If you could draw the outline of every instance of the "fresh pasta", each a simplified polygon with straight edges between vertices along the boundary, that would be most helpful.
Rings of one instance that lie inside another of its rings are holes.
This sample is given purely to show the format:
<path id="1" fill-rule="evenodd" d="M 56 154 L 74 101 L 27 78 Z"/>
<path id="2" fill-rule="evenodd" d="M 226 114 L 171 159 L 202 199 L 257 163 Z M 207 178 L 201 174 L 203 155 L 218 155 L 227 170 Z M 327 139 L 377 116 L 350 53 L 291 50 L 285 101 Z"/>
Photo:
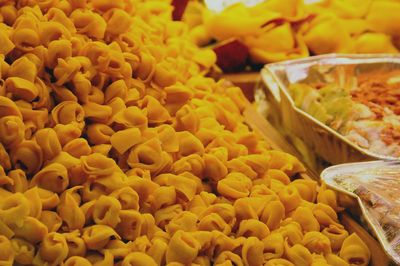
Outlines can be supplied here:
<path id="1" fill-rule="evenodd" d="M 172 6 L 165 0 L 143 1 L 68 0 L 54 1 L 3 1 L 0 10 L 0 265 L 64 265 L 68 266 L 149 265 L 305 265 L 329 263 L 337 266 L 356 261 L 367 266 L 371 253 L 356 234 L 349 234 L 339 222 L 336 212 L 340 210 L 335 194 L 325 187 L 319 188 L 314 181 L 294 179 L 306 169 L 295 156 L 274 150 L 243 122 L 246 101 L 240 89 L 205 76 L 214 66 L 216 57 L 213 52 L 200 49 L 191 42 L 186 24 L 171 19 Z M 258 40 L 247 40 L 260 45 L 267 36 L 280 34 L 297 41 L 286 22 L 264 32 Z M 306 41 L 313 38 L 318 29 L 310 25 Z M 295 48 L 289 46 L 280 52 L 283 58 Z M 272 54 L 258 54 L 266 58 Z"/>

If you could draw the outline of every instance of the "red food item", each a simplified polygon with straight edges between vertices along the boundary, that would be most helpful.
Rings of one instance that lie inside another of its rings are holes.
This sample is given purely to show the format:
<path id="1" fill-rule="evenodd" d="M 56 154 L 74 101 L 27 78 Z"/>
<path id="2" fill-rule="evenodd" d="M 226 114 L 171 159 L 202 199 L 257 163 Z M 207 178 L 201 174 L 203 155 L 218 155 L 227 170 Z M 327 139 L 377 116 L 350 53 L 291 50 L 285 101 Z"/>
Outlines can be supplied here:
<path id="1" fill-rule="evenodd" d="M 173 18 L 174 21 L 178 21 L 181 20 L 182 17 L 187 5 L 189 0 L 173 0 L 172 3 L 172 7 L 173 5 L 174 9 L 172 14 Z"/>
<path id="2" fill-rule="evenodd" d="M 221 43 L 214 47 L 213 49 L 217 56 L 217 65 L 225 72 L 235 72 L 243 70 L 246 66 L 249 56 L 249 51 L 248 47 L 238 40 L 232 39 Z"/>

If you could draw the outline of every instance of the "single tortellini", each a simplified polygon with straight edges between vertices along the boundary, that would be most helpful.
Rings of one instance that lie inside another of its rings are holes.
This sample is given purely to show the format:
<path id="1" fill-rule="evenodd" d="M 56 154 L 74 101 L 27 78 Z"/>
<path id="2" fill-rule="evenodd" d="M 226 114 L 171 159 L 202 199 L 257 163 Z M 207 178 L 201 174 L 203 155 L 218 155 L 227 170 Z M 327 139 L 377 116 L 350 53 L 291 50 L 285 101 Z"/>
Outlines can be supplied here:
<path id="1" fill-rule="evenodd" d="M 23 141 L 25 137 L 25 126 L 22 120 L 17 116 L 3 116 L 0 120 L 0 136 L 2 143 L 6 148 L 10 148 L 17 145 Z"/>
<path id="2" fill-rule="evenodd" d="M 194 154 L 203 155 L 205 151 L 204 152 L 204 147 L 200 140 L 195 136 L 188 131 L 181 131 L 183 132 L 178 132 L 177 135 L 179 142 L 179 153 L 180 157 L 187 156 Z"/>
<path id="3" fill-rule="evenodd" d="M 242 266 L 244 265 L 240 256 L 232 252 L 228 251 L 223 251 L 225 252 L 221 252 L 215 260 L 215 265 L 233 265 Z"/>
<path id="4" fill-rule="evenodd" d="M 0 203 L 0 218 L 5 224 L 10 225 L 15 225 L 19 227 L 23 226 L 25 218 L 29 215 L 31 210 L 30 208 L 30 204 L 27 198 L 21 193 L 15 193 L 3 199 Z"/>
<path id="5" fill-rule="evenodd" d="M 263 259 L 263 254 L 264 246 L 262 241 L 255 237 L 250 237 L 246 239 L 245 239 L 243 244 L 242 251 L 242 258 L 245 266 L 253 266 L 262 265 Z"/>
<path id="6" fill-rule="evenodd" d="M 139 196 L 137 192 L 130 187 L 123 187 L 123 188 L 113 191 L 109 196 L 116 198 L 119 202 L 121 206 L 121 209 L 124 210 L 130 209 L 137 210 L 139 209 Z"/>
<path id="7" fill-rule="evenodd" d="M 35 142 L 31 140 L 25 140 L 19 144 L 11 150 L 10 154 L 10 158 L 15 168 L 20 169 L 24 171 L 28 174 L 32 174 L 39 171 L 43 163 L 43 154 L 41 149 L 39 145 Z"/>
<path id="8" fill-rule="evenodd" d="M 10 77 L 5 80 L 5 81 L 4 85 L 6 90 L 6 92 L 11 93 L 11 94 L 13 98 L 23 100 L 27 102 L 32 102 L 39 95 L 39 91 L 36 85 L 32 82 L 28 80 L 18 77 Z"/>
<path id="9" fill-rule="evenodd" d="M 154 260 L 153 258 L 146 254 L 141 252 L 132 252 L 124 258 L 121 264 L 121 266 L 129 266 L 133 265 L 148 266 L 146 265 L 152 266 L 156 266 L 157 264 Z"/>
<path id="10" fill-rule="evenodd" d="M 44 189 L 57 193 L 61 193 L 68 187 L 69 183 L 69 179 L 67 170 L 63 164 L 57 163 L 51 163 L 45 167 L 36 174 L 35 174 L 30 183 L 30 186 L 37 186 Z"/>
<path id="11" fill-rule="evenodd" d="M 35 256 L 36 249 L 34 245 L 22 239 L 18 238 L 14 238 L 12 239 L 11 240 L 11 244 L 13 251 L 15 255 L 15 262 L 16 262 L 23 265 L 31 265 Z"/>
<path id="12" fill-rule="evenodd" d="M 78 194 L 75 191 L 83 187 L 76 186 L 63 192 L 60 198 L 60 202 L 57 207 L 57 212 L 60 217 L 68 230 L 74 230 L 78 229 L 80 230 L 84 227 L 85 223 L 85 217 L 83 212 L 79 206 L 80 204 L 80 198 L 77 198 Z"/>
<path id="13" fill-rule="evenodd" d="M 270 169 L 278 169 L 284 172 L 289 176 L 291 176 L 296 173 L 302 172 L 306 171 L 302 163 L 295 157 L 287 153 L 275 150 L 270 150 L 272 151 L 268 151 L 268 153 L 271 157 L 269 164 Z"/>
<path id="14" fill-rule="evenodd" d="M 1 117 L 8 116 L 16 116 L 22 119 L 22 115 L 20 110 L 16 104 L 15 103 L 15 102 L 8 98 L 1 95 L 0 96 L 0 115 Z"/>
<path id="15" fill-rule="evenodd" d="M 93 209 L 93 219 L 96 224 L 102 224 L 107 225 L 114 228 L 117 224 L 121 221 L 119 217 L 119 213 L 122 207 L 119 201 L 113 197 L 109 196 L 105 196 L 103 195 L 98 198 L 94 204 Z"/>
<path id="16" fill-rule="evenodd" d="M 287 186 L 282 190 L 278 193 L 278 194 L 282 203 L 284 204 L 286 213 L 287 212 L 289 212 L 297 208 L 300 204 L 302 199 L 299 193 L 296 188 L 296 187 L 291 186 Z"/>
<path id="17" fill-rule="evenodd" d="M 194 175 L 198 177 L 202 177 L 203 175 L 203 171 L 205 167 L 205 163 L 203 159 L 200 155 L 196 154 L 192 154 L 192 155 L 187 156 L 180 159 L 174 162 L 172 166 L 172 170 L 177 174 L 181 174 L 185 172 L 189 172 L 194 174 Z"/>
<path id="18" fill-rule="evenodd" d="M 113 238 L 120 239 L 120 237 L 111 227 L 104 225 L 91 225 L 93 226 L 85 227 L 83 230 L 82 238 L 85 242 L 86 245 L 88 249 L 95 250 L 99 250 L 105 247 L 109 241 Z"/>
<path id="19" fill-rule="evenodd" d="M 178 230 L 172 237 L 169 243 L 168 248 L 166 254 L 166 263 L 175 262 L 179 262 L 185 264 L 190 263 L 196 258 L 201 247 L 199 242 L 192 236 L 188 233 L 181 230 Z"/>
<path id="20" fill-rule="evenodd" d="M 302 265 L 306 266 L 307 265 L 311 265 L 312 260 L 312 256 L 309 250 L 305 247 L 300 244 L 296 244 L 292 246 L 290 246 L 285 240 L 285 250 L 284 254 L 288 259 L 290 261 L 296 265 Z"/>
<path id="21" fill-rule="evenodd" d="M 299 206 L 294 212 L 291 217 L 295 221 L 300 224 L 303 230 L 303 231 L 307 232 L 314 231 L 319 231 L 320 229 L 320 225 L 318 221 L 314 216 L 312 211 L 310 208 L 306 207 Z"/>
<path id="22" fill-rule="evenodd" d="M 265 266 L 293 266 L 296 265 L 291 262 L 287 260 L 282 258 L 277 258 L 279 259 L 272 259 L 266 262 Z"/>
<path id="23" fill-rule="evenodd" d="M 361 239 L 357 234 L 354 233 L 350 235 L 343 241 L 343 243 L 339 253 L 339 256 L 344 259 L 347 263 L 351 264 L 364 265 L 368 265 L 371 257 L 371 255 L 370 251 L 367 246 Z"/>
<path id="24" fill-rule="evenodd" d="M 85 255 L 87 250 L 86 245 L 84 241 L 81 236 L 80 232 L 77 230 L 67 233 L 63 233 L 64 238 L 65 237 L 68 247 L 68 257 L 77 256 L 83 256 Z"/>
<path id="25" fill-rule="evenodd" d="M 114 149 L 115 149 L 119 152 L 117 153 L 123 154 L 131 148 L 142 141 L 142 136 L 141 131 L 137 128 L 129 128 L 127 129 L 118 131 L 111 135 L 110 142 Z"/>
<path id="26" fill-rule="evenodd" d="M 67 257 L 68 253 L 68 246 L 65 237 L 61 234 L 53 232 L 46 235 L 46 236 L 41 243 L 37 254 L 34 260 L 34 264 L 37 263 L 47 263 L 50 265 L 58 265 L 62 263 Z"/>
<path id="27" fill-rule="evenodd" d="M 317 184 L 316 182 L 312 180 L 301 179 L 297 179 L 292 182 L 291 182 L 289 186 L 292 186 L 296 188 L 300 195 L 302 199 L 310 202 L 314 202 L 317 196 Z"/>
<path id="28" fill-rule="evenodd" d="M 61 217 L 59 216 L 57 212 L 50 211 L 46 210 L 45 210 L 41 212 L 41 215 L 39 219 L 47 228 L 49 232 L 57 232 L 61 227 L 63 221 Z"/>
<path id="29" fill-rule="evenodd" d="M 267 237 L 270 233 L 270 231 L 267 225 L 255 219 L 248 219 L 250 220 L 245 220 L 241 221 L 237 233 L 238 236 L 251 237 L 256 237 L 261 240 Z"/>
<path id="30" fill-rule="evenodd" d="M 166 227 L 166 232 L 172 235 L 179 230 L 182 230 L 186 232 L 195 232 L 197 229 L 198 216 L 193 213 L 188 211 L 183 211 L 171 220 Z"/>
<path id="31" fill-rule="evenodd" d="M 94 145 L 105 144 L 110 143 L 110 139 L 111 137 L 115 132 L 112 128 L 104 124 L 98 123 L 94 123 L 92 124 L 87 126 L 86 132 L 89 142 L 90 143 Z"/>
<path id="32" fill-rule="evenodd" d="M 0 235 L 0 263 L 3 265 L 13 265 L 15 254 L 13 248 L 12 242 L 6 237 L 2 235 Z"/>
<path id="33" fill-rule="evenodd" d="M 154 174 L 161 173 L 165 171 L 171 167 L 172 159 L 170 155 L 162 150 L 160 141 L 156 138 L 152 138 L 134 147 L 130 152 L 129 156 L 127 160 L 128 165 L 132 168 L 140 168 L 148 170 Z"/>
<path id="34" fill-rule="evenodd" d="M 153 210 L 155 211 L 175 204 L 177 199 L 177 193 L 174 187 L 172 186 L 161 186 L 156 189 L 149 197 L 147 201 L 150 205 Z"/>
<path id="35" fill-rule="evenodd" d="M 158 100 L 151 96 L 145 96 L 142 101 L 139 102 L 140 106 L 145 114 L 146 114 L 149 123 L 154 124 L 163 123 L 167 122 L 171 119 L 170 115 L 167 110 L 166 110 Z"/>
<path id="36" fill-rule="evenodd" d="M 88 175 L 99 176 L 107 176 L 112 174 L 117 170 L 117 166 L 114 160 L 103 155 L 99 153 L 94 153 L 87 156 L 82 156 L 80 159 L 82 164 L 82 168 L 84 172 Z"/>
<path id="37" fill-rule="evenodd" d="M 103 38 L 106 30 L 107 25 L 103 18 L 98 14 L 90 10 L 80 9 L 76 9 L 71 13 L 70 18 L 74 24 L 76 29 L 78 33 L 86 35 L 90 37 L 101 39 Z"/>
<path id="38" fill-rule="evenodd" d="M 91 263 L 86 259 L 80 256 L 72 256 L 68 258 L 64 263 L 65 266 L 92 266 L 92 263 Z"/>
<path id="39" fill-rule="evenodd" d="M 63 102 L 59 104 L 53 108 L 51 113 L 54 123 L 59 124 L 63 124 L 65 125 L 71 123 L 76 125 L 81 129 L 83 128 L 85 124 L 84 120 L 85 114 L 84 108 L 79 104 L 77 102 L 71 101 L 63 101 Z"/>
<path id="40" fill-rule="evenodd" d="M 301 226 L 297 222 L 291 221 L 286 224 L 284 226 L 282 221 L 282 226 L 278 229 L 277 230 L 283 237 L 283 238 L 287 240 L 290 245 L 299 244 L 302 242 L 303 238 L 303 234 Z"/>
<path id="41" fill-rule="evenodd" d="M 272 230 L 277 228 L 282 220 L 284 219 L 285 215 L 285 208 L 281 201 L 277 200 L 271 200 L 270 202 L 266 203 L 265 208 L 264 206 L 262 212 L 260 215 L 260 221 L 262 221 L 267 224 L 268 228 Z"/>
<path id="42" fill-rule="evenodd" d="M 130 240 L 134 240 L 139 236 L 141 235 L 142 226 L 144 222 L 143 217 L 138 211 L 134 210 L 120 210 L 119 215 L 120 223 L 116 226 L 116 230 L 120 236 L 121 236 L 125 239 Z"/>
<path id="43" fill-rule="evenodd" d="M 243 174 L 238 172 L 234 172 L 229 174 L 223 179 L 218 182 L 217 189 L 220 194 L 228 198 L 236 199 L 240 198 L 244 198 L 250 194 L 250 190 L 252 186 L 251 180 Z"/>
<path id="44" fill-rule="evenodd" d="M 327 262 L 331 265 L 336 266 L 349 266 L 349 263 L 348 263 L 340 257 L 339 256 L 332 253 L 330 253 L 325 257 Z"/>
<path id="45" fill-rule="evenodd" d="M 282 234 L 277 232 L 272 232 L 272 233 L 262 240 L 264 246 L 263 255 L 264 259 L 267 260 L 274 259 L 278 259 L 282 257 L 284 253 L 284 245 L 285 241 Z"/>
<path id="46" fill-rule="evenodd" d="M 62 148 L 56 132 L 51 128 L 45 128 L 39 130 L 35 133 L 34 138 L 37 144 L 41 147 L 43 154 L 43 159 L 46 160 L 51 160 L 61 152 Z"/>
<path id="47" fill-rule="evenodd" d="M 195 195 L 197 191 L 197 186 L 196 181 L 184 174 L 179 175 L 169 174 L 161 174 L 154 179 L 155 182 L 162 186 L 166 186 L 165 185 L 173 187 L 176 191 L 176 195 L 178 199 L 180 199 L 185 202 L 190 201 Z"/>
<path id="48" fill-rule="evenodd" d="M 339 226 L 335 225 L 329 225 L 331 226 L 325 228 L 320 232 L 329 238 L 332 248 L 333 251 L 338 251 L 341 247 L 343 243 L 344 240 L 348 237 L 349 233 L 343 228 Z"/>
<path id="49" fill-rule="evenodd" d="M 311 253 L 326 255 L 332 252 L 331 247 L 330 239 L 320 232 L 313 231 L 311 232 L 307 232 L 304 236 L 302 243 Z"/>
<path id="50" fill-rule="evenodd" d="M 30 211 L 29 216 L 36 217 L 34 218 L 38 218 L 41 216 L 42 210 L 42 204 L 40 196 L 38 187 L 34 187 L 24 192 L 24 196 L 28 199 L 29 199 Z"/>
<path id="51" fill-rule="evenodd" d="M 146 129 L 148 125 L 148 121 L 147 117 L 142 110 L 135 106 L 130 106 L 125 109 L 120 111 L 116 114 L 113 117 L 113 121 L 115 125 L 121 128 L 131 128 L 136 127 L 142 130 Z"/>

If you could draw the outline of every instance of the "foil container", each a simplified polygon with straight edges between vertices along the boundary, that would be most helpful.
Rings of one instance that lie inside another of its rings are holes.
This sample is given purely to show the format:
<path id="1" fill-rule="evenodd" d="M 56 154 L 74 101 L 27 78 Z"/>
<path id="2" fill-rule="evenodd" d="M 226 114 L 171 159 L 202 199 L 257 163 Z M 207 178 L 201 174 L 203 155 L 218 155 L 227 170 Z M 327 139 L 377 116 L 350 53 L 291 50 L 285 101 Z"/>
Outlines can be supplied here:
<path id="1" fill-rule="evenodd" d="M 364 74 L 373 71 L 387 71 L 400 70 L 400 56 L 391 54 L 367 55 L 356 55 L 331 54 L 265 65 L 261 72 L 262 82 L 256 93 L 256 98 L 260 104 L 266 110 L 266 114 L 273 125 L 277 126 L 282 132 L 300 139 L 308 149 L 308 154 L 317 153 L 323 160 L 324 166 L 344 163 L 377 160 L 398 160 L 399 158 L 392 157 L 374 153 L 359 146 L 331 128 L 296 106 L 287 88 L 292 84 L 297 83 L 314 84 L 320 82 L 345 82 L 352 79 L 359 74 Z M 260 96 L 260 92 L 265 95 Z"/>
<path id="2" fill-rule="evenodd" d="M 330 167 L 324 170 L 321 175 L 322 180 L 331 188 L 339 192 L 339 196 L 349 196 L 356 200 L 361 210 L 361 220 L 365 223 L 381 244 L 387 254 L 396 264 L 400 265 L 400 167 L 400 162 L 389 161 L 371 161 L 373 162 L 352 163 L 339 165 Z"/>

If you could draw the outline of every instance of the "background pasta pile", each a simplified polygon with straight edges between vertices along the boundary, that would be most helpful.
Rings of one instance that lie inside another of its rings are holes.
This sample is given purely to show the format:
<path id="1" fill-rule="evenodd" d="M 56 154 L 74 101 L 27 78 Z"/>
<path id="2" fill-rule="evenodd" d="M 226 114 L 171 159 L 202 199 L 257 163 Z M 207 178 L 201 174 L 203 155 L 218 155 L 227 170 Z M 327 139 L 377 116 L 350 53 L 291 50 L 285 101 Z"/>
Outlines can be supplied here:
<path id="1" fill-rule="evenodd" d="M 268 0 L 251 7 L 240 4 L 232 5 L 220 13 L 214 13 L 209 10 L 199 1 L 190 2 L 184 15 L 183 19 L 190 27 L 190 35 L 192 40 L 200 45 L 207 45 L 215 40 L 221 45 L 225 45 L 233 39 L 239 40 L 247 51 L 249 61 L 244 58 L 243 64 L 249 63 L 261 64 L 305 57 L 312 55 L 335 53 L 398 53 L 400 48 L 400 0 L 394 0 Z M 229 64 L 233 59 L 224 59 L 221 54 L 220 65 L 227 70 L 231 70 Z M 224 52 L 233 57 L 238 57 L 237 49 Z"/>
<path id="2" fill-rule="evenodd" d="M 245 107 L 245 101 L 240 89 L 203 76 L 216 61 L 213 52 L 200 50 L 188 41 L 185 23 L 170 21 L 172 7 L 166 1 L 44 0 L 0 1 L 0 200 L 0 265 L 7 265 L 144 265 L 368 265 L 370 251 L 356 234 L 349 234 L 338 221 L 336 197 L 332 191 L 317 187 L 316 182 L 302 179 L 290 180 L 306 169 L 294 156 L 271 149 L 244 125 L 241 113 Z"/>

